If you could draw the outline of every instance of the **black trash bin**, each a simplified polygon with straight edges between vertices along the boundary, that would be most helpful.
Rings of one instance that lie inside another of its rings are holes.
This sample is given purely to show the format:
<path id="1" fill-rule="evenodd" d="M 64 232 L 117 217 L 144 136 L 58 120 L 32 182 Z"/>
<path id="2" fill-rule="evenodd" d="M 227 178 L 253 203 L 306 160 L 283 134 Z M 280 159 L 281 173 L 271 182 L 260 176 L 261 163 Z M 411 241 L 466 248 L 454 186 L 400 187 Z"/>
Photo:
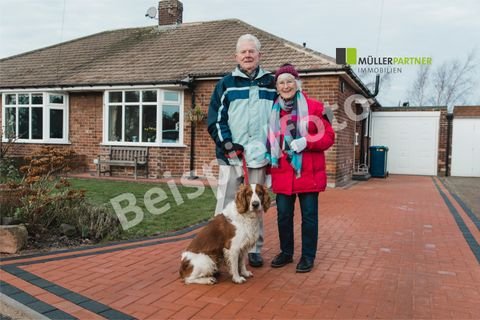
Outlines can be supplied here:
<path id="1" fill-rule="evenodd" d="M 370 173 L 372 177 L 378 177 L 385 178 L 388 176 L 387 167 L 387 159 L 388 147 L 384 146 L 369 146 L 370 156 Z"/>

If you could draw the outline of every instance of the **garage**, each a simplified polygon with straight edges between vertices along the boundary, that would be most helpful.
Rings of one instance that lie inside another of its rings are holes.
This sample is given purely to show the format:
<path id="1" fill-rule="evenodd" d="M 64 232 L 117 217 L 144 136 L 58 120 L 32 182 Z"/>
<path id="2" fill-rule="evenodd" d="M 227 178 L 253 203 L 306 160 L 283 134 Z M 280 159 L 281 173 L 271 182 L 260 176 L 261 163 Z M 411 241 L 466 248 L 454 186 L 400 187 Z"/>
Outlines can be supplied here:
<path id="1" fill-rule="evenodd" d="M 451 176 L 476 177 L 480 177 L 480 118 L 454 118 L 453 121 L 452 138 Z"/>
<path id="2" fill-rule="evenodd" d="M 440 115 L 441 111 L 401 111 L 391 112 L 380 111 L 372 113 L 371 138 L 371 146 L 388 146 L 387 170 L 391 174 L 432 175 L 437 175 Z"/>

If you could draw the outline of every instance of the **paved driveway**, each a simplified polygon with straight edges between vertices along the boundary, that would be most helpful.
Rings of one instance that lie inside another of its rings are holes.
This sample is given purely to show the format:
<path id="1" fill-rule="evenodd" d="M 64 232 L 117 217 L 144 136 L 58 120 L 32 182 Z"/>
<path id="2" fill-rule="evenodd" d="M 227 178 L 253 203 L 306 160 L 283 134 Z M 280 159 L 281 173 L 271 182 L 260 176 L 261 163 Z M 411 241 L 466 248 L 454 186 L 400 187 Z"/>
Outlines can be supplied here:
<path id="1" fill-rule="evenodd" d="M 402 176 L 391 176 L 386 179 L 374 179 L 359 183 L 348 189 L 331 189 L 321 195 L 319 247 L 314 271 L 306 274 L 295 274 L 295 263 L 279 269 L 273 269 L 268 266 L 253 270 L 255 277 L 241 285 L 235 285 L 222 273 L 219 284 L 213 286 L 185 285 L 179 280 L 178 271 L 180 254 L 197 230 L 189 230 L 167 237 L 39 256 L 2 260 L 0 273 L 2 293 L 49 318 L 112 319 L 206 319 L 335 318 L 339 319 L 366 318 L 478 319 L 480 312 L 480 231 L 461 206 L 437 178 Z M 269 262 L 278 252 L 278 237 L 276 229 L 276 209 L 272 208 L 265 217 L 266 239 L 264 258 Z M 296 261 L 299 253 L 300 222 L 296 216 Z"/>
<path id="2" fill-rule="evenodd" d="M 469 207 L 478 219 L 480 219 L 480 178 L 476 177 L 447 177 L 445 178 L 441 178 L 442 181 L 452 194 L 458 195 L 461 200 Z"/>

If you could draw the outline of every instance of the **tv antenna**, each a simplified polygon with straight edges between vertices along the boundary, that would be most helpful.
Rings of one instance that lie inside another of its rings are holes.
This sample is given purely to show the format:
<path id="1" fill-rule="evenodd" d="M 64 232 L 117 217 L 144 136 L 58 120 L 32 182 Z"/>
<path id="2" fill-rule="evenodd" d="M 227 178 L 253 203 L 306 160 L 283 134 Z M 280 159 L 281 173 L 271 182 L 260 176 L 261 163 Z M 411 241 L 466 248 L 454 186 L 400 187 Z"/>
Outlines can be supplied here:
<path id="1" fill-rule="evenodd" d="M 145 15 L 145 17 L 148 17 L 152 19 L 158 19 L 156 18 L 157 12 L 157 8 L 155 7 L 150 7 L 147 11 Z"/>

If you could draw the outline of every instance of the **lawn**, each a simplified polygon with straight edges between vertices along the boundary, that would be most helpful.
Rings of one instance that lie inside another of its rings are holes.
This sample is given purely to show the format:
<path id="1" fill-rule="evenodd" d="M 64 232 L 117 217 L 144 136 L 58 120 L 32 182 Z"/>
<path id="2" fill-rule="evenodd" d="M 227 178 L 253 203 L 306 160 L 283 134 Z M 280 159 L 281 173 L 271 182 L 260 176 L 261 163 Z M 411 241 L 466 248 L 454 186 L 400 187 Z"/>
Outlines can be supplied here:
<path id="1" fill-rule="evenodd" d="M 105 205 L 113 209 L 112 200 L 120 205 L 122 209 L 127 208 L 129 204 L 127 200 L 120 200 L 129 196 L 136 199 L 136 203 L 129 205 L 138 206 L 137 212 L 143 212 L 144 216 L 141 222 L 125 231 L 125 238 L 136 238 L 160 234 L 181 229 L 199 222 L 207 220 L 213 216 L 216 201 L 213 191 L 208 185 L 203 186 L 199 180 L 197 186 L 187 186 L 162 183 L 146 183 L 73 178 L 69 180 L 74 188 L 86 190 L 86 197 L 94 204 Z M 136 215 L 132 210 L 124 209 L 128 221 L 133 221 Z M 153 199 L 145 204 L 145 199 Z"/>

